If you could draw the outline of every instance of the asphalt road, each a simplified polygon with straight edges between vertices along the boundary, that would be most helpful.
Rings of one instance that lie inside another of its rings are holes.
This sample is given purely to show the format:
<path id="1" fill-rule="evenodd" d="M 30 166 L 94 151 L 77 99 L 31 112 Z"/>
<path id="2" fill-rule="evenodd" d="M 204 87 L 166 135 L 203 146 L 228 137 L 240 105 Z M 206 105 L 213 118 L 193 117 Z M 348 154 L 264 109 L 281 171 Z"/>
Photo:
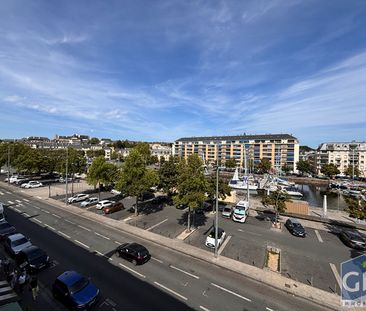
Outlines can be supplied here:
<path id="1" fill-rule="evenodd" d="M 41 281 L 49 288 L 57 275 L 67 269 L 75 269 L 91 277 L 101 290 L 102 299 L 97 308 L 101 310 L 131 310 L 185 310 L 191 308 L 198 310 L 313 310 L 325 310 L 307 301 L 300 299 L 239 275 L 148 242 L 139 240 L 123 232 L 70 213 L 66 209 L 60 209 L 18 193 L 13 193 L 0 187 L 0 201 L 8 205 L 6 212 L 9 222 L 16 226 L 19 231 L 31 238 L 32 242 L 46 250 L 57 264 L 41 275 Z M 131 264 L 116 257 L 113 253 L 117 245 L 126 241 L 136 241 L 146 246 L 152 254 L 152 259 L 144 265 L 135 267 Z"/>

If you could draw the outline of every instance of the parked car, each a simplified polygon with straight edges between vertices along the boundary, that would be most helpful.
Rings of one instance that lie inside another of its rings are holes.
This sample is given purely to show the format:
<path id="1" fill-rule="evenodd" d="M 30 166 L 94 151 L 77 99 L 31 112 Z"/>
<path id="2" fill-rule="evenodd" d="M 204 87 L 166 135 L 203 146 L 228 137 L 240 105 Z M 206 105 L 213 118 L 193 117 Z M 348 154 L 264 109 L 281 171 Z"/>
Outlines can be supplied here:
<path id="1" fill-rule="evenodd" d="M 121 193 L 122 192 L 115 189 L 113 189 L 112 188 L 111 193 L 115 195 L 120 195 Z"/>
<path id="2" fill-rule="evenodd" d="M 73 310 L 89 310 L 97 302 L 100 292 L 98 288 L 87 278 L 81 274 L 75 271 L 66 271 L 57 277 L 55 281 L 52 286 L 52 290 L 54 297 L 58 299 L 64 303 L 68 307 Z"/>
<path id="3" fill-rule="evenodd" d="M 79 202 L 83 201 L 89 198 L 89 196 L 90 195 L 86 194 L 80 193 L 82 194 L 77 194 L 72 197 L 68 198 L 68 203 L 72 203 Z"/>
<path id="4" fill-rule="evenodd" d="M 32 245 L 21 250 L 16 256 L 16 261 L 19 267 L 27 269 L 30 272 L 36 272 L 48 266 L 49 266 L 50 260 L 50 259 L 46 252 L 39 248 L 39 247 Z"/>
<path id="5" fill-rule="evenodd" d="M 352 248 L 357 249 L 363 250 L 366 249 L 366 245 L 364 236 L 361 235 L 358 231 L 349 229 L 345 229 L 340 232 L 340 239 L 348 246 Z"/>
<path id="6" fill-rule="evenodd" d="M 286 227 L 292 235 L 300 237 L 306 237 L 306 233 L 305 230 L 301 224 L 298 220 L 293 218 L 289 218 L 286 222 L 285 225 Z"/>
<path id="7" fill-rule="evenodd" d="M 209 234 L 206 239 L 205 245 L 210 248 L 215 248 L 215 228 L 213 228 Z M 222 244 L 226 236 L 226 232 L 221 228 L 218 228 L 218 247 Z"/>
<path id="8" fill-rule="evenodd" d="M 181 204 L 179 204 L 175 206 L 177 210 L 178 209 L 183 210 L 187 208 L 187 205 Z"/>
<path id="9" fill-rule="evenodd" d="M 148 250 L 143 246 L 139 244 L 135 243 L 125 243 L 121 245 L 116 249 L 116 255 L 130 261 L 135 265 L 142 264 L 148 261 L 151 257 L 151 256 Z"/>
<path id="10" fill-rule="evenodd" d="M 17 175 L 12 175 L 11 177 L 10 175 L 9 182 L 10 183 L 14 183 L 18 180 L 19 176 Z"/>
<path id="11" fill-rule="evenodd" d="M 61 183 L 65 183 L 66 182 L 66 178 L 62 177 L 61 177 L 57 180 Z M 68 177 L 67 180 L 67 182 L 72 182 L 72 178 L 70 177 Z"/>
<path id="12" fill-rule="evenodd" d="M 94 205 L 98 203 L 98 198 L 96 197 L 90 197 L 86 199 L 87 200 L 82 201 L 80 205 L 81 207 L 85 207 Z"/>
<path id="13" fill-rule="evenodd" d="M 36 181 L 31 181 L 21 184 L 21 187 L 24 188 L 28 189 L 29 188 L 36 188 L 41 187 L 44 185 L 40 182 Z"/>
<path id="14" fill-rule="evenodd" d="M 14 256 L 18 254 L 23 249 L 32 245 L 30 241 L 22 234 L 18 233 L 10 235 L 5 239 L 4 248 L 8 251 L 10 255 Z"/>
<path id="15" fill-rule="evenodd" d="M 101 201 L 96 205 L 96 209 L 99 209 L 100 210 L 106 207 L 110 207 L 111 206 L 116 202 L 108 200 L 107 200 L 103 200 Z"/>
<path id="16" fill-rule="evenodd" d="M 222 211 L 222 217 L 226 218 L 230 218 L 232 217 L 233 209 L 231 206 L 225 206 Z"/>
<path id="17" fill-rule="evenodd" d="M 106 214 L 110 214 L 121 210 L 124 209 L 124 206 L 122 202 L 117 202 L 115 203 L 111 206 L 109 207 L 105 207 L 103 210 L 104 213 Z"/>
<path id="18" fill-rule="evenodd" d="M 6 238 L 7 236 L 11 235 L 16 232 L 16 228 L 9 224 L 7 221 L 4 220 L 0 222 L 0 239 L 2 240 Z"/>
<path id="19" fill-rule="evenodd" d="M 245 222 L 248 215 L 249 207 L 249 203 L 250 202 L 242 200 L 244 201 L 239 201 L 235 207 L 232 216 L 232 220 L 238 222 L 244 223 Z"/>

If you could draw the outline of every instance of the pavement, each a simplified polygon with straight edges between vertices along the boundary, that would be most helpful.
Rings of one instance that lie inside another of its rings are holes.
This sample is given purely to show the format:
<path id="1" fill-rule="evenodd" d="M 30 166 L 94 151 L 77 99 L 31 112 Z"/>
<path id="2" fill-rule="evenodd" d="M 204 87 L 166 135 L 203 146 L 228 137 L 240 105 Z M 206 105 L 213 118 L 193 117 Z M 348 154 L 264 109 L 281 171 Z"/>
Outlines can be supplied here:
<path id="1" fill-rule="evenodd" d="M 145 230 L 136 226 L 132 226 L 123 221 L 116 220 L 73 206 L 66 206 L 62 202 L 55 200 L 46 198 L 47 202 L 61 209 L 66 209 L 70 212 L 98 223 L 102 222 L 106 225 L 123 231 L 133 235 L 150 241 L 157 244 L 212 264 L 227 270 L 233 271 L 246 277 L 260 282 L 296 296 L 304 298 L 323 306 L 331 307 L 335 310 L 339 310 L 339 296 L 318 289 L 303 283 L 285 277 L 280 274 L 262 269 L 221 255 L 217 258 L 213 257 L 210 251 L 204 250 L 188 244 L 180 240 L 171 238 L 152 232 L 152 230 Z M 35 197 L 39 200 L 44 200 L 39 194 Z"/>

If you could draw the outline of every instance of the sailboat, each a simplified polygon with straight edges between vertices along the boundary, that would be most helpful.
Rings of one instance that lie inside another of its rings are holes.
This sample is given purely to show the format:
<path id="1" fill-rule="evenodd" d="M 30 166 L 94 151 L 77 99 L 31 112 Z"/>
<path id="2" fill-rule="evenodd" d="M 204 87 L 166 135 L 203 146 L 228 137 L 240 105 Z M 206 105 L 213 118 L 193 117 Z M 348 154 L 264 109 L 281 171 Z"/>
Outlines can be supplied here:
<path id="1" fill-rule="evenodd" d="M 233 178 L 230 180 L 228 185 L 233 189 L 242 190 L 251 190 L 256 190 L 258 189 L 258 185 L 254 183 L 251 183 L 250 179 L 249 181 L 249 176 L 244 176 L 239 178 L 239 174 L 238 167 L 237 167 L 234 174 Z"/>

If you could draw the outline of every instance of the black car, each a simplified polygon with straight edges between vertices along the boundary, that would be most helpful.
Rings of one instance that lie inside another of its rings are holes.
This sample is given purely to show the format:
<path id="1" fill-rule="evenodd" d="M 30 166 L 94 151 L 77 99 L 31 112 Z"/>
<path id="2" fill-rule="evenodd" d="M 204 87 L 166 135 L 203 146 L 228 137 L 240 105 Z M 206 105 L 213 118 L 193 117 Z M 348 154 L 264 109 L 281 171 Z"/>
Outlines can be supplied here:
<path id="1" fill-rule="evenodd" d="M 305 230 L 301 224 L 298 220 L 293 218 L 289 218 L 286 222 L 285 225 L 292 235 L 300 237 L 305 237 L 306 235 L 306 234 Z"/>
<path id="2" fill-rule="evenodd" d="M 358 231 L 354 230 L 342 230 L 340 233 L 340 239 L 348 246 L 355 249 L 359 249 L 363 250 L 366 249 L 366 246 L 365 239 Z"/>
<path id="3" fill-rule="evenodd" d="M 7 236 L 12 234 L 16 232 L 16 229 L 6 221 L 1 221 L 0 224 L 0 239 L 2 240 L 6 238 Z"/>
<path id="4" fill-rule="evenodd" d="M 135 243 L 125 243 L 121 245 L 116 249 L 116 256 L 124 258 L 130 261 L 135 265 L 140 264 L 142 264 L 148 261 L 151 257 L 151 256 L 148 250 L 143 246 L 139 244 Z"/>
<path id="5" fill-rule="evenodd" d="M 39 247 L 33 245 L 24 249 L 17 254 L 15 259 L 19 267 L 27 269 L 30 272 L 36 272 L 45 268 L 49 266 L 50 260 L 50 259 L 46 252 L 39 248 Z"/>

